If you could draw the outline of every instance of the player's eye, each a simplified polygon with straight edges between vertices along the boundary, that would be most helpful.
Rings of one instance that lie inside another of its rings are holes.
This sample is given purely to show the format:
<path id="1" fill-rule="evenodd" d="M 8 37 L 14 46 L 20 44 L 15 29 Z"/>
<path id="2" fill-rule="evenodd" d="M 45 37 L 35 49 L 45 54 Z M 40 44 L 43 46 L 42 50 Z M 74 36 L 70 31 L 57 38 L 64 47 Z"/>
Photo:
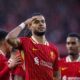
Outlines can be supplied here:
<path id="1" fill-rule="evenodd" d="M 45 20 L 37 20 L 37 19 L 33 21 L 36 25 L 37 24 L 41 22 L 41 23 L 45 23 Z"/>
<path id="2" fill-rule="evenodd" d="M 41 20 L 42 23 L 45 23 L 45 20 Z"/>
<path id="3" fill-rule="evenodd" d="M 34 23 L 37 24 L 41 21 L 38 20 L 35 20 Z"/>
<path id="4" fill-rule="evenodd" d="M 67 42 L 68 46 L 70 44 L 75 45 L 77 43 L 75 42 Z"/>
<path id="5" fill-rule="evenodd" d="M 76 44 L 76 42 L 72 42 L 72 44 Z"/>

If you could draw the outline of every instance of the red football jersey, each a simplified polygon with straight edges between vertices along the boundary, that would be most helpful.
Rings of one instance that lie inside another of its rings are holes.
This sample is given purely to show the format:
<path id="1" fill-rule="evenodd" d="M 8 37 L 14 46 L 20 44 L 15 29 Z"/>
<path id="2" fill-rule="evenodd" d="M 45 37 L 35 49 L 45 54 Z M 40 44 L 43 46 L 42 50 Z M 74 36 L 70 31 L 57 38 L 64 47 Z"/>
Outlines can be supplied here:
<path id="1" fill-rule="evenodd" d="M 33 42 L 31 38 L 20 38 L 22 45 L 22 47 L 25 52 L 25 58 L 26 72 L 26 80 L 53 80 L 53 76 L 55 70 L 56 72 L 58 69 L 58 53 L 56 47 L 50 44 L 48 45 L 38 44 L 34 42 Z"/>
<path id="2" fill-rule="evenodd" d="M 9 80 L 10 76 L 10 70 L 7 64 L 7 60 L 5 56 L 1 54 L 0 55 L 0 80 Z"/>
<path id="3" fill-rule="evenodd" d="M 61 72 L 61 77 L 62 79 L 60 80 L 80 80 L 80 62 L 67 62 L 66 59 L 67 58 L 60 60 L 59 64 Z"/>

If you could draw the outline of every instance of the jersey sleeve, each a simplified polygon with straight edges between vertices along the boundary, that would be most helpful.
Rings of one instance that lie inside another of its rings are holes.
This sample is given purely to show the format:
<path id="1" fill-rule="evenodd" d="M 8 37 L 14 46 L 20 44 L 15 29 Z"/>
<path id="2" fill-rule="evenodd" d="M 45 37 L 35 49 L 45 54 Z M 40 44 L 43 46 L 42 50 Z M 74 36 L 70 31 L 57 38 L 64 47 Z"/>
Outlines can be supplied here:
<path id="1" fill-rule="evenodd" d="M 9 67 L 7 66 L 5 66 L 4 69 L 3 68 L 0 72 L 0 77 L 2 77 L 10 71 Z"/>
<path id="2" fill-rule="evenodd" d="M 25 76 L 25 72 L 22 67 L 23 66 L 19 65 L 14 69 L 13 69 L 12 73 L 14 76 L 17 75 L 23 77 Z"/>
<path id="3" fill-rule="evenodd" d="M 1 54 L 0 56 L 0 78 L 3 77 L 5 76 L 3 75 L 7 75 L 5 74 L 9 73 L 10 69 L 6 63 L 5 65 L 5 61 L 3 56 Z"/>

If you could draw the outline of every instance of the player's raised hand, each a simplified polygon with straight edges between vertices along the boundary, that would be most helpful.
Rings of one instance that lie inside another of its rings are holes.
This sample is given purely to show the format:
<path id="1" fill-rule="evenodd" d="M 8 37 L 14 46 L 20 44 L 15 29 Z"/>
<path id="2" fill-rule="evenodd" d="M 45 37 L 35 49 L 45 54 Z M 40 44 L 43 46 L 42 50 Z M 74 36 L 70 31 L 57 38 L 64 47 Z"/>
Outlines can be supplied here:
<path id="1" fill-rule="evenodd" d="M 32 18 L 30 18 L 26 20 L 25 19 L 24 24 L 27 26 L 25 27 L 29 27 L 30 23 L 31 25 Z"/>

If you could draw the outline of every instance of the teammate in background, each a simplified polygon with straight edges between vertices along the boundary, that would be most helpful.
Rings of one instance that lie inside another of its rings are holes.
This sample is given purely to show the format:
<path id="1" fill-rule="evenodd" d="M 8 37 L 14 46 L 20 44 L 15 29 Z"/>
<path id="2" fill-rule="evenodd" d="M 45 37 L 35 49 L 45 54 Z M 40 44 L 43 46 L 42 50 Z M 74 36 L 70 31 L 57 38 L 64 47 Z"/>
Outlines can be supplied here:
<path id="1" fill-rule="evenodd" d="M 78 34 L 74 33 L 70 33 L 67 37 L 66 41 L 66 45 L 68 52 L 69 55 L 66 57 L 60 60 L 59 64 L 61 71 L 61 75 L 62 79 L 60 80 L 80 80 L 80 56 L 79 52 L 80 46 L 80 36 Z"/>
<path id="2" fill-rule="evenodd" d="M 40 14 L 37 14 L 33 16 L 24 22 L 14 29 L 8 34 L 6 38 L 9 43 L 11 44 L 15 47 L 21 47 L 24 51 L 25 55 L 25 59 L 26 75 L 26 80 L 59 80 L 59 76 L 58 63 L 58 55 L 57 48 L 52 44 L 48 42 L 45 36 L 46 28 L 46 24 L 44 16 Z M 26 26 L 26 24 L 31 31 L 32 35 L 29 39 L 28 37 L 17 38 L 17 36 Z M 17 34 L 13 32 L 15 31 L 13 30 L 17 31 Z"/>
<path id="3" fill-rule="evenodd" d="M 13 59 L 12 57 L 8 60 L 6 57 L 6 55 L 11 53 L 12 47 L 10 44 L 8 44 L 6 40 L 5 39 L 5 38 L 7 34 L 7 32 L 3 30 L 0 30 L 0 80 L 11 80 L 12 78 L 11 73 L 11 69 L 13 69 L 15 67 L 19 64 L 21 64 L 21 62 L 19 61 L 21 61 L 19 56 L 15 56 Z"/>

